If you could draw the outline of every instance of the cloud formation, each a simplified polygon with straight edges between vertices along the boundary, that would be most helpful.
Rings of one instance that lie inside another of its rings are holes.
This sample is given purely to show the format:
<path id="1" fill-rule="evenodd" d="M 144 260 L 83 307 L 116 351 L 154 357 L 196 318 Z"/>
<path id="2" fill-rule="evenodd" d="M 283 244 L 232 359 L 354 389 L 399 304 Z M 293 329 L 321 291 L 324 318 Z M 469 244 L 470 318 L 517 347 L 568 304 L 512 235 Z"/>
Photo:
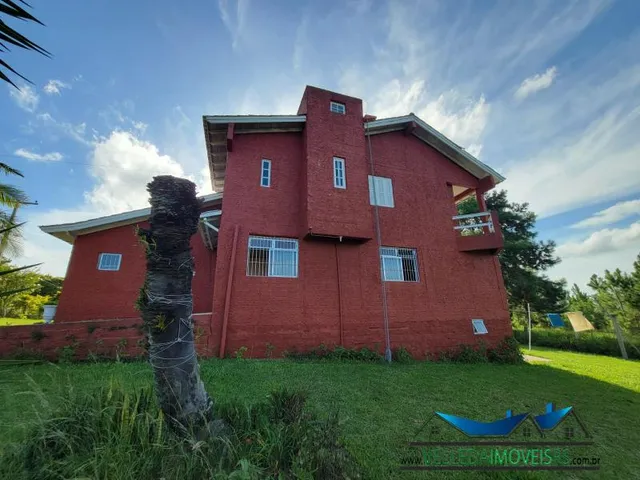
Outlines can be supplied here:
<path id="1" fill-rule="evenodd" d="M 18 148 L 13 154 L 31 161 L 44 162 L 53 162 L 62 160 L 64 158 L 62 154 L 58 152 L 51 152 L 43 154 L 39 154 L 28 150 L 24 148 Z"/>
<path id="2" fill-rule="evenodd" d="M 534 75 L 525 79 L 519 86 L 514 95 L 517 100 L 523 100 L 529 96 L 539 91 L 549 88 L 552 84 L 557 74 L 557 69 L 555 66 L 549 68 L 543 73 Z"/>
<path id="3" fill-rule="evenodd" d="M 39 104 L 39 97 L 35 91 L 30 85 L 22 84 L 19 89 L 9 85 L 8 87 L 10 96 L 17 106 L 28 112 L 34 112 Z"/>
<path id="4" fill-rule="evenodd" d="M 597 212 L 590 217 L 576 223 L 571 226 L 573 228 L 587 228 L 598 227 L 612 224 L 631 217 L 640 215 L 640 199 L 636 199 L 622 202 L 620 202 L 606 209 Z"/>
<path id="5" fill-rule="evenodd" d="M 46 85 L 42 88 L 44 92 L 49 95 L 60 95 L 62 89 L 71 89 L 71 85 L 60 80 L 53 79 L 48 81 Z"/>

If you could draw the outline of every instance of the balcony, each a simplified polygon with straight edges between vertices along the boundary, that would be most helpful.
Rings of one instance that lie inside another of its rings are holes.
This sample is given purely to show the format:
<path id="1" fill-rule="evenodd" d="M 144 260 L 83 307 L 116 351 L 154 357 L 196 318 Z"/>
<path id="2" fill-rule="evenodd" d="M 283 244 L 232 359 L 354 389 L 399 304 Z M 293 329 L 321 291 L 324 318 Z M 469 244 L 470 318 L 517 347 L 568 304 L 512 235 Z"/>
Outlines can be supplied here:
<path id="1" fill-rule="evenodd" d="M 458 249 L 463 252 L 483 251 L 493 253 L 497 253 L 503 248 L 504 242 L 497 214 L 495 211 L 477 213 L 453 216 L 454 227 Z"/>

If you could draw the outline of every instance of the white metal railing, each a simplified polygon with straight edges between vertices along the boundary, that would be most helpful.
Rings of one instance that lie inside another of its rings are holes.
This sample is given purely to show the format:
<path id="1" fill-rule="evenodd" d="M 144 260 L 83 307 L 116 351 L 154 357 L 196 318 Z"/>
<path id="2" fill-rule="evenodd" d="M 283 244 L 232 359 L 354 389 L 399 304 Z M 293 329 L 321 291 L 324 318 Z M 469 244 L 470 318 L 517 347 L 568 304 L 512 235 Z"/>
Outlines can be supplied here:
<path id="1" fill-rule="evenodd" d="M 456 224 L 454 226 L 454 230 L 459 231 L 463 236 L 476 235 L 481 235 L 485 233 L 484 227 L 487 227 L 489 233 L 494 233 L 495 231 L 491 212 L 480 212 L 478 213 L 452 216 L 452 218 Z"/>

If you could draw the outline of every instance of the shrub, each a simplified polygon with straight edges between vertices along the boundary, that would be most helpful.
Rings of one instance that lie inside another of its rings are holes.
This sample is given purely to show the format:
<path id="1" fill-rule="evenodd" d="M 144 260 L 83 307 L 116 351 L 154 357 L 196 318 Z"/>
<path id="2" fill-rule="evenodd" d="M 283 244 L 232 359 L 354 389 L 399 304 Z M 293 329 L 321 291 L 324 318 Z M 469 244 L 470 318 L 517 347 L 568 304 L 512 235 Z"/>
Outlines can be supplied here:
<path id="1" fill-rule="evenodd" d="M 60 406 L 52 411 L 47 419 L 39 420 L 23 441 L 10 446 L 0 458 L 0 478 L 22 479 L 79 478 L 149 479 L 154 478 L 205 478 L 218 479 L 299 478 L 320 479 L 341 478 L 360 479 L 360 468 L 342 444 L 340 424 L 336 414 L 331 414 L 325 419 L 320 419 L 306 409 L 304 394 L 281 391 L 272 393 L 266 401 L 249 405 L 236 402 L 216 405 L 216 413 L 228 426 L 224 435 L 203 440 L 175 436 L 168 428 L 149 387 L 132 393 L 112 384 L 95 392 L 81 392 L 70 389 L 68 396 L 59 401 Z"/>
<path id="2" fill-rule="evenodd" d="M 379 362 L 384 359 L 380 354 L 366 347 L 359 349 L 351 349 L 336 345 L 332 350 L 322 344 L 321 345 L 306 352 L 299 352 L 295 349 L 283 352 L 283 357 L 295 360 L 353 360 L 367 362 Z"/>
<path id="3" fill-rule="evenodd" d="M 58 356 L 58 361 L 61 363 L 72 363 L 75 358 L 76 351 L 74 343 L 70 345 L 66 345 L 60 348 L 56 349 L 56 352 Z"/>
<path id="4" fill-rule="evenodd" d="M 414 361 L 413 357 L 409 351 L 405 347 L 401 346 L 392 350 L 392 360 L 399 363 L 410 363 Z"/>
<path id="5" fill-rule="evenodd" d="M 612 356 L 617 357 L 621 356 L 620 350 L 615 333 L 596 331 L 589 331 L 581 332 L 576 335 L 572 330 L 560 328 L 532 328 L 532 346 L 556 348 L 557 349 Z M 629 358 L 640 359 L 640 338 L 625 334 L 625 345 Z M 514 336 L 522 345 L 528 345 L 528 331 L 526 330 L 514 330 Z"/>
<path id="6" fill-rule="evenodd" d="M 39 342 L 43 339 L 46 338 L 46 334 L 40 329 L 34 329 L 31 333 L 31 339 L 35 342 Z"/>
<path id="7" fill-rule="evenodd" d="M 243 359 L 248 349 L 246 346 L 241 346 L 239 349 L 234 352 L 234 357 L 237 359 Z"/>
<path id="8" fill-rule="evenodd" d="M 506 337 L 493 348 L 487 348 L 486 344 L 482 341 L 474 345 L 462 344 L 450 350 L 441 351 L 438 355 L 432 356 L 430 360 L 445 362 L 468 363 L 486 363 L 488 362 L 506 364 L 515 364 L 523 362 L 523 357 L 518 343 L 514 337 Z"/>

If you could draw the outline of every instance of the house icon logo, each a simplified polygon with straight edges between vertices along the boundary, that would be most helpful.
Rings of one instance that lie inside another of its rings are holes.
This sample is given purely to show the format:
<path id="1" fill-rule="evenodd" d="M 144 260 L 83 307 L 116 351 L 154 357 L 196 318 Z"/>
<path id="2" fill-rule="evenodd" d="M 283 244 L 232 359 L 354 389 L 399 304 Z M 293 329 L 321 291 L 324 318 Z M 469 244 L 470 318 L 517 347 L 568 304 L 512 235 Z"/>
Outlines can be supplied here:
<path id="1" fill-rule="evenodd" d="M 599 470 L 600 458 L 592 447 L 594 443 L 591 434 L 573 406 L 558 408 L 552 403 L 547 403 L 542 413 L 515 413 L 509 408 L 503 418 L 485 422 L 436 410 L 419 428 L 408 445 L 409 449 L 400 458 L 400 470 Z"/>
<path id="2" fill-rule="evenodd" d="M 525 413 L 514 414 L 511 409 L 506 411 L 505 417 L 489 422 L 483 422 L 456 415 L 436 411 L 420 428 L 416 433 L 415 441 L 410 445 L 423 444 L 426 437 L 441 445 L 445 440 L 447 429 L 460 433 L 466 439 L 473 439 L 472 443 L 476 444 L 484 439 L 494 441 L 500 439 L 519 439 L 524 442 L 544 439 L 549 441 L 556 440 L 564 443 L 572 441 L 592 444 L 590 433 L 572 405 L 559 409 L 552 403 L 547 403 L 543 414 Z M 460 444 L 455 435 L 449 435 L 453 443 Z"/>

